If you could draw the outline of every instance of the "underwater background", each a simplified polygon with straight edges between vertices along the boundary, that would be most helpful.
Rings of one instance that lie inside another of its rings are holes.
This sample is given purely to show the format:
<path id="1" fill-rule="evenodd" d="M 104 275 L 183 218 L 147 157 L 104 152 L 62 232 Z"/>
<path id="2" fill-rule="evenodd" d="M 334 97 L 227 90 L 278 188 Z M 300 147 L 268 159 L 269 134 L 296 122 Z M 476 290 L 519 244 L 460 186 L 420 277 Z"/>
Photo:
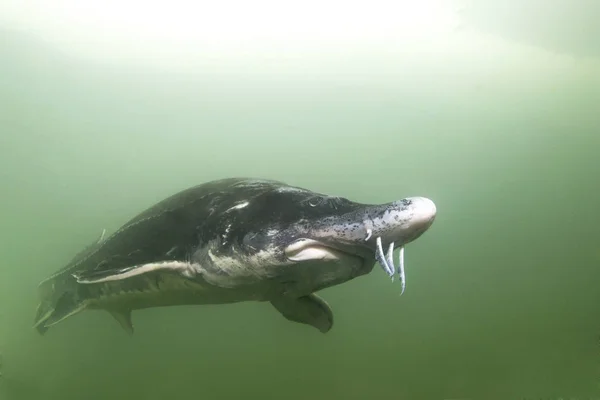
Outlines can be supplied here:
<path id="1" fill-rule="evenodd" d="M 214 8 L 178 2 L 105 2 L 86 7 L 72 0 L 61 0 L 62 9 L 40 1 L 8 1 L 0 7 L 0 349 L 1 358 L 0 400 L 236 399 L 519 399 L 600 398 L 600 50 L 599 5 L 586 1 L 426 2 L 416 12 L 411 2 L 370 2 L 328 3 L 224 2 Z M 407 287 L 403 296 L 377 265 L 371 274 L 321 292 L 333 309 L 336 324 L 326 336 L 307 326 L 288 322 L 265 303 L 154 309 L 133 312 L 136 333 L 130 338 L 106 312 L 85 312 L 59 323 L 42 338 L 32 328 L 39 283 L 107 229 L 107 234 L 147 207 L 177 191 L 210 180 L 236 176 L 268 178 L 361 202 L 386 202 L 413 195 L 433 198 L 439 214 L 430 230 L 406 249 Z M 193 27 L 206 28 L 194 37 Z M 179 16 L 183 22 L 166 27 Z"/>

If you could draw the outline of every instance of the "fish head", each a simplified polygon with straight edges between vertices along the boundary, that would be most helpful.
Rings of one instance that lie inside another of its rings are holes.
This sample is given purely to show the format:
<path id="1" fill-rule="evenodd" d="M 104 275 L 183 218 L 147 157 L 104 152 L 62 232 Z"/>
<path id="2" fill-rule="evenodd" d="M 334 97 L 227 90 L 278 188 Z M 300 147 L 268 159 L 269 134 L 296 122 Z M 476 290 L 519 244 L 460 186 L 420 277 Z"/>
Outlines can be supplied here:
<path id="1" fill-rule="evenodd" d="M 417 239 L 430 228 L 436 216 L 436 207 L 433 201 L 425 197 L 409 197 L 383 204 L 366 204 L 355 202 L 343 197 L 332 196 L 294 187 L 280 186 L 263 193 L 245 202 L 237 210 L 239 222 L 231 232 L 230 254 L 245 254 L 245 264 L 254 266 L 255 271 L 262 267 L 273 271 L 284 266 L 288 272 L 293 264 L 312 274 L 328 275 L 330 281 L 339 281 L 370 272 L 377 261 L 386 261 L 382 249 L 390 253 L 395 249 L 403 249 L 405 245 Z M 383 265 L 384 269 L 389 273 L 390 265 Z"/>

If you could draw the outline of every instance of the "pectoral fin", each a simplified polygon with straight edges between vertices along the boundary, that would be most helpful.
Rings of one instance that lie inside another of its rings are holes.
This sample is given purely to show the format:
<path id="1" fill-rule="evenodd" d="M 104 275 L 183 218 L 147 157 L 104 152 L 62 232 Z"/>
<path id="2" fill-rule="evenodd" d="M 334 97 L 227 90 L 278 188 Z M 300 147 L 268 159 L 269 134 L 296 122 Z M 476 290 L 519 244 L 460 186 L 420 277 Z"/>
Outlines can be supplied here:
<path id="1" fill-rule="evenodd" d="M 315 327 L 322 333 L 326 333 L 333 327 L 333 314 L 331 309 L 327 303 L 320 297 L 314 293 L 309 295 L 298 298 L 294 298 L 282 297 L 272 301 L 271 304 L 287 319 L 291 321 L 309 325 Z"/>

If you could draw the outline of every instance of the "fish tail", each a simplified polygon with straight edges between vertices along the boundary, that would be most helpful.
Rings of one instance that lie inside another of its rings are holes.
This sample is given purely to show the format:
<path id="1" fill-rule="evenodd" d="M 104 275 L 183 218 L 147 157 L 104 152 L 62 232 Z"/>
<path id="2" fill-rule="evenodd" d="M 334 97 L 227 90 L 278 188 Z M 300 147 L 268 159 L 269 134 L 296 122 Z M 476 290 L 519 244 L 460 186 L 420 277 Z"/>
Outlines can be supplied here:
<path id="1" fill-rule="evenodd" d="M 37 309 L 33 327 L 37 330 L 39 334 L 44 335 L 51 326 L 56 324 L 85 308 L 85 304 L 80 293 L 79 286 L 75 278 L 70 275 L 61 275 L 42 282 L 38 287 L 40 302 Z"/>

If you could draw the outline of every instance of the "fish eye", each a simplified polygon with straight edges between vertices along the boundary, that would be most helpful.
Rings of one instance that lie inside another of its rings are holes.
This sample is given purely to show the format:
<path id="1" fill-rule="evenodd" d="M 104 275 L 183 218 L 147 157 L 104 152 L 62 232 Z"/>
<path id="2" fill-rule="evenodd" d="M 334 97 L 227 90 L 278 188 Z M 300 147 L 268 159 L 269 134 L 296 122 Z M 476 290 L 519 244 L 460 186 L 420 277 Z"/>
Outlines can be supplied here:
<path id="1" fill-rule="evenodd" d="M 323 203 L 324 199 L 325 198 L 318 196 L 314 196 L 316 197 L 313 197 L 308 200 L 308 204 L 312 207 L 315 207 Z"/>
<path id="2" fill-rule="evenodd" d="M 308 204 L 312 207 L 315 207 L 319 206 L 324 205 L 336 208 L 344 203 L 345 199 L 340 197 L 328 196 L 314 196 L 307 200 Z"/>

